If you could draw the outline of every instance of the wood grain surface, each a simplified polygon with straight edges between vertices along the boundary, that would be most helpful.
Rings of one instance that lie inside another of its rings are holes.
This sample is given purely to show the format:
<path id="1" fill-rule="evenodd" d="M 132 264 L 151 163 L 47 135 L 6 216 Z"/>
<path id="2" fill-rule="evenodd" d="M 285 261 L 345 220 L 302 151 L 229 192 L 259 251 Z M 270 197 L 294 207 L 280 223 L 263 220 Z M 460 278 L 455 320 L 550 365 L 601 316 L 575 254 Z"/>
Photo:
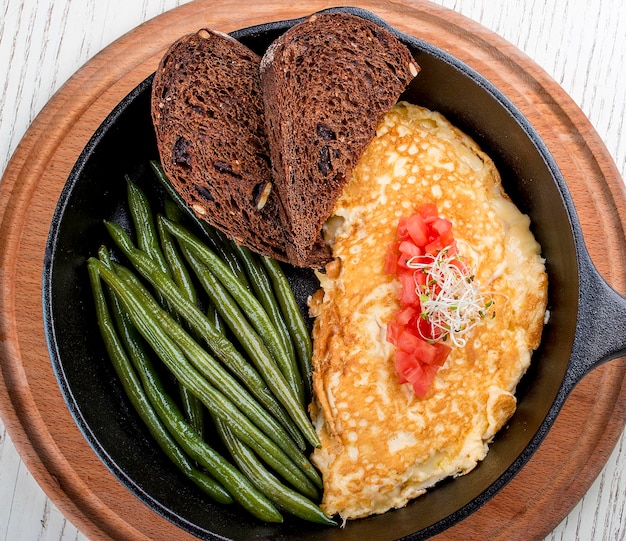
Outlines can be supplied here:
<path id="1" fill-rule="evenodd" d="M 272 1 L 250 5 L 233 0 L 212 2 L 91 0 L 1 0 L 0 7 L 0 72 L 5 75 L 0 106 L 0 170 L 6 171 L 0 186 L 0 284 L 1 332 L 0 439 L 0 539 L 29 541 L 39 539 L 187 539 L 186 535 L 138 503 L 107 471 L 84 441 L 63 404 L 50 369 L 41 322 L 40 279 L 43 249 L 56 198 L 78 153 L 103 118 L 126 93 L 154 69 L 165 46 L 185 31 L 206 24 L 226 31 L 266 21 L 302 15 L 340 2 L 312 1 L 306 4 Z M 606 278 L 622 293 L 626 292 L 625 199 L 626 145 L 621 134 L 624 127 L 626 91 L 621 73 L 626 56 L 626 8 L 621 0 L 586 2 L 571 0 L 538 1 L 440 0 L 436 2 L 353 2 L 379 14 L 397 27 L 446 48 L 498 85 L 537 126 L 567 177 L 593 258 Z M 540 539 L 621 540 L 626 538 L 626 448 L 623 432 L 626 408 L 625 364 L 622 359 L 595 370 L 575 390 L 545 443 L 521 474 L 482 510 L 442 535 L 440 539 Z M 151 18 L 181 4 L 181 8 L 156 19 Z"/>

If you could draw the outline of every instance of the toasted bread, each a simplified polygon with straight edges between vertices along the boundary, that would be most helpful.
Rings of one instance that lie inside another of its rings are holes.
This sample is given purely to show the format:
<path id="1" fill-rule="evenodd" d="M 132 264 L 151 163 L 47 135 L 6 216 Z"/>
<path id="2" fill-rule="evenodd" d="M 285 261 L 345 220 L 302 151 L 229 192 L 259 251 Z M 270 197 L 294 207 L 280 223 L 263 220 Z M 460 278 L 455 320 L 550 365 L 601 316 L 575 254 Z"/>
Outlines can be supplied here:
<path id="1" fill-rule="evenodd" d="M 229 237 L 261 254 L 283 261 L 287 260 L 277 195 L 273 187 L 259 76 L 260 57 L 230 36 L 209 30 L 201 30 L 178 39 L 167 51 L 159 65 L 154 77 L 151 109 L 162 166 L 174 187 L 198 216 L 222 231 Z"/>
<path id="2" fill-rule="evenodd" d="M 300 267 L 322 267 L 332 256 L 322 237 L 322 228 L 363 150 L 374 136 L 379 122 L 420 69 L 408 50 L 392 33 L 372 22 L 353 15 L 337 12 L 316 14 L 291 28 L 270 46 L 263 59 L 230 36 L 204 29 L 180 38 L 167 50 L 155 74 L 152 92 L 152 114 L 162 166 L 174 187 L 197 215 L 239 243 L 259 253 Z"/>
<path id="3" fill-rule="evenodd" d="M 391 32 L 372 22 L 357 16 L 339 12 L 315 14 L 289 29 L 271 44 L 261 61 L 261 80 L 274 183 L 281 201 L 283 226 L 287 235 L 286 249 L 289 260 L 296 265 L 316 267 L 325 264 L 331 256 L 322 239 L 322 228 L 362 152 L 373 138 L 378 124 L 395 103 L 419 69 L 409 50 Z"/>

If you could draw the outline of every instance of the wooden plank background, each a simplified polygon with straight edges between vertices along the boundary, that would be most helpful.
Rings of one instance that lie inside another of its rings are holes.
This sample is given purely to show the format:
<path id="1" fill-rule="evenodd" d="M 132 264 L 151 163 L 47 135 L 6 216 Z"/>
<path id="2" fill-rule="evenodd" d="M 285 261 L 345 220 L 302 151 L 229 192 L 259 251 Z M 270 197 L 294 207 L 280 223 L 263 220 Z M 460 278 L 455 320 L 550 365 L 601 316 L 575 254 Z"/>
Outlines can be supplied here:
<path id="1" fill-rule="evenodd" d="M 626 178 L 626 141 L 623 136 L 626 114 L 626 80 L 622 74 L 626 64 L 626 3 L 620 0 L 435 0 L 436 4 L 455 10 L 496 32 L 522 50 L 549 73 L 570 95 L 588 117 L 604 141 L 622 176 Z M 0 173 L 4 170 L 18 143 L 32 121 L 49 99 L 76 70 L 115 39 L 144 21 L 186 2 L 182 0 L 0 0 Z M 21 541 L 86 539 L 56 508 L 33 479 L 17 454 L 0 418 L 0 540 Z M 550 541 L 621 541 L 626 539 L 626 436 L 622 435 L 608 463 L 582 500 L 546 539 Z"/>

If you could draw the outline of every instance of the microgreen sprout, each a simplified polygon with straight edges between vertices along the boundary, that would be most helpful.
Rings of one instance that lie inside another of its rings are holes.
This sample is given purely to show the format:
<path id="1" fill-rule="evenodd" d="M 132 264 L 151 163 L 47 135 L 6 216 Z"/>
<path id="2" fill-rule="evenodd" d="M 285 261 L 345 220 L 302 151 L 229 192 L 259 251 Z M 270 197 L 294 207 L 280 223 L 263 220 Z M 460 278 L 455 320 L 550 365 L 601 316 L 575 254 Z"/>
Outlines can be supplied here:
<path id="1" fill-rule="evenodd" d="M 419 284 L 420 280 L 416 280 L 416 292 L 420 301 L 422 311 L 420 317 L 430 325 L 430 334 L 426 336 L 418 324 L 421 337 L 429 341 L 450 341 L 454 346 L 463 347 L 467 341 L 466 335 L 478 324 L 479 320 L 495 313 L 493 299 L 480 291 L 480 286 L 471 269 L 449 246 L 434 254 L 428 254 L 411 258 L 407 263 L 408 268 L 415 269 L 415 274 L 421 272 L 428 277 L 424 286 Z"/>

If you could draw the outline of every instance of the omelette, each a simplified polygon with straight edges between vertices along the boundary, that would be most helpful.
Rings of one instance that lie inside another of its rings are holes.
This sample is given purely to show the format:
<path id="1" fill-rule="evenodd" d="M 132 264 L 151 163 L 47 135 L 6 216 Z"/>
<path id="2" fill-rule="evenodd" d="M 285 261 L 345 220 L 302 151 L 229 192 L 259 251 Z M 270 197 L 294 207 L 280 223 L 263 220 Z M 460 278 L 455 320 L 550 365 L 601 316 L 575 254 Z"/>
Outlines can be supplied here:
<path id="1" fill-rule="evenodd" d="M 495 165 L 473 140 L 449 123 L 441 114 L 401 101 L 387 114 L 357 164 L 326 225 L 324 231 L 335 258 L 318 277 L 322 288 L 309 300 L 314 321 L 313 384 L 316 395 L 310 411 L 322 445 L 311 454 L 325 481 L 322 508 L 329 516 L 338 514 L 345 520 L 368 516 L 403 506 L 444 478 L 466 474 L 487 455 L 489 443 L 516 410 L 515 388 L 530 364 L 532 351 L 538 346 L 546 313 L 547 277 L 539 246 L 530 230 L 530 222 L 503 192 Z M 441 217 L 452 222 L 459 253 L 472 270 L 477 284 L 495 300 L 492 317 L 481 319 L 466 338 L 465 346 L 453 348 L 423 398 L 417 397 L 409 383 L 399 383 L 394 364 L 394 346 L 386 340 L 386 325 L 398 309 L 398 279 L 384 271 L 385 248 L 393 242 L 399 218 L 412 214 L 421 204 L 436 204 Z"/>

